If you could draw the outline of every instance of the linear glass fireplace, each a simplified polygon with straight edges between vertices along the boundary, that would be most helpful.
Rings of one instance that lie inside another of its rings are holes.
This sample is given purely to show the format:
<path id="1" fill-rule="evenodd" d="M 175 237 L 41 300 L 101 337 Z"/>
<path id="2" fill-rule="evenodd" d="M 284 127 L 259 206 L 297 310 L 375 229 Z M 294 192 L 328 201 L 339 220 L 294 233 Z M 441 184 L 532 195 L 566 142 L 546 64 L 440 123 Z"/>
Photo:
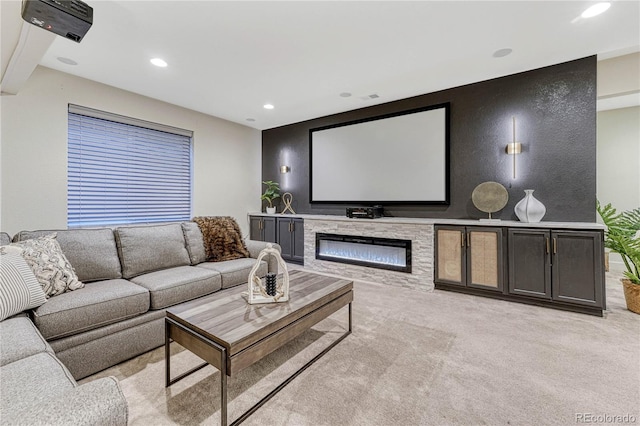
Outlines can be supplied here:
<path id="1" fill-rule="evenodd" d="M 371 237 L 366 237 L 320 233 L 316 233 L 316 259 L 352 264 L 389 270 L 411 273 L 411 240 L 406 240 Z"/>

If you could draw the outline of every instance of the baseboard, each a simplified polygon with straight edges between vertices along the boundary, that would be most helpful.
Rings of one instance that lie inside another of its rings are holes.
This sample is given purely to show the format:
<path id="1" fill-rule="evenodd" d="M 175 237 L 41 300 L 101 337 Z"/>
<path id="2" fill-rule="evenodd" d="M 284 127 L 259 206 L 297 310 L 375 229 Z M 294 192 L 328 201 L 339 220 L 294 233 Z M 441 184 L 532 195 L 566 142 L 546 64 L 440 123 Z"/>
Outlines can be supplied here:
<path id="1" fill-rule="evenodd" d="M 616 261 L 610 260 L 609 265 L 609 271 L 612 272 L 617 272 L 621 273 L 625 271 L 626 269 L 624 263 L 621 261 Z"/>

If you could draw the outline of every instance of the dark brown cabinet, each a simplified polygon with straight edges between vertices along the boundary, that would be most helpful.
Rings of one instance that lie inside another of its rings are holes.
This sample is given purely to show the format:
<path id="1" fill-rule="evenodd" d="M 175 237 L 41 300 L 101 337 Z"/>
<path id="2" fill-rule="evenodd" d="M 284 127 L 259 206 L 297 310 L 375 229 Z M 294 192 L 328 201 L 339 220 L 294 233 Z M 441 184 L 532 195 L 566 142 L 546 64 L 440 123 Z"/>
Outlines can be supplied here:
<path id="1" fill-rule="evenodd" d="M 551 300 L 551 282 L 550 231 L 543 230 L 512 228 L 508 232 L 508 261 L 509 267 L 508 290 L 510 294 L 532 297 Z"/>
<path id="2" fill-rule="evenodd" d="M 604 308 L 604 281 L 602 236 L 601 232 L 552 230 L 551 231 L 528 229 L 510 229 L 508 238 L 509 250 L 509 293 L 545 299 L 568 304 Z"/>
<path id="3" fill-rule="evenodd" d="M 304 264 L 304 222 L 302 218 L 289 217 L 263 216 L 249 216 L 250 230 L 250 239 L 260 241 L 273 242 L 280 245 L 283 260 L 293 263 Z"/>
<path id="4" fill-rule="evenodd" d="M 435 270 L 435 283 L 503 292 L 503 267 L 502 228 L 480 227 L 446 226 L 437 226 L 435 232 L 436 253 Z"/>
<path id="5" fill-rule="evenodd" d="M 606 308 L 605 293 L 603 231 L 593 231 L 508 227 L 503 228 L 451 226 L 437 225 L 435 229 L 435 280 L 436 288 L 456 291 L 599 315 Z M 506 252 L 503 257 L 503 246 Z"/>
<path id="6" fill-rule="evenodd" d="M 552 299 L 556 301 L 605 309 L 604 296 L 604 283 L 603 238 L 601 233 L 580 231 L 551 231 L 550 250 L 552 254 Z"/>
<path id="7" fill-rule="evenodd" d="M 250 216 L 250 239 L 259 241 L 263 241 L 277 243 L 276 234 L 276 217 Z"/>
<path id="8" fill-rule="evenodd" d="M 304 260 L 304 238 L 303 219 L 295 218 L 277 218 L 277 241 L 281 248 L 283 260 L 290 262 L 303 264 Z"/>

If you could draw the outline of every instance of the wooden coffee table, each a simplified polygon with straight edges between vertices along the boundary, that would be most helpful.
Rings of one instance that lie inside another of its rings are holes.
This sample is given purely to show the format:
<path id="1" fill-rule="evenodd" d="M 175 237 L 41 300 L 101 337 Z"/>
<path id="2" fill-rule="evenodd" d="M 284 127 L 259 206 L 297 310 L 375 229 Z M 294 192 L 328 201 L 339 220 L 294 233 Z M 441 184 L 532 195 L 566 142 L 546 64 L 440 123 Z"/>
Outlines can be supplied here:
<path id="1" fill-rule="evenodd" d="M 289 302 L 251 305 L 240 294 L 248 288 L 244 285 L 221 291 L 208 296 L 168 308 L 165 320 L 165 359 L 166 387 L 209 364 L 221 371 L 221 425 L 227 426 L 227 377 L 253 364 L 340 309 L 348 305 L 349 330 L 287 379 L 231 424 L 238 425 L 312 364 L 352 332 L 352 321 L 353 282 L 301 271 L 291 271 Z M 172 379 L 170 372 L 170 354 L 169 347 L 171 340 L 176 342 L 201 358 L 206 362 Z"/>

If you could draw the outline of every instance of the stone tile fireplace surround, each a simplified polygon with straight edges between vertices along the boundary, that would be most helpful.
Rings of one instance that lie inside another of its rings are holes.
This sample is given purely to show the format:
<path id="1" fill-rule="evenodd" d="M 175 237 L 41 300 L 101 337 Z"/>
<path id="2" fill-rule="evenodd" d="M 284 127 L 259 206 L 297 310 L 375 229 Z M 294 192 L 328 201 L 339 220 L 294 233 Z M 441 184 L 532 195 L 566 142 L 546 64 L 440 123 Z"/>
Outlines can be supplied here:
<path id="1" fill-rule="evenodd" d="M 434 225 L 429 223 L 404 223 L 400 220 L 396 221 L 390 218 L 378 219 L 352 219 L 333 216 L 320 217 L 316 216 L 304 216 L 304 265 L 306 269 L 312 270 L 324 273 L 348 277 L 359 280 L 381 283 L 428 291 L 433 290 L 434 286 L 433 257 L 433 240 Z M 316 233 L 320 233 L 396 239 L 405 239 L 411 241 L 411 273 L 394 271 L 336 262 L 316 259 Z"/>

